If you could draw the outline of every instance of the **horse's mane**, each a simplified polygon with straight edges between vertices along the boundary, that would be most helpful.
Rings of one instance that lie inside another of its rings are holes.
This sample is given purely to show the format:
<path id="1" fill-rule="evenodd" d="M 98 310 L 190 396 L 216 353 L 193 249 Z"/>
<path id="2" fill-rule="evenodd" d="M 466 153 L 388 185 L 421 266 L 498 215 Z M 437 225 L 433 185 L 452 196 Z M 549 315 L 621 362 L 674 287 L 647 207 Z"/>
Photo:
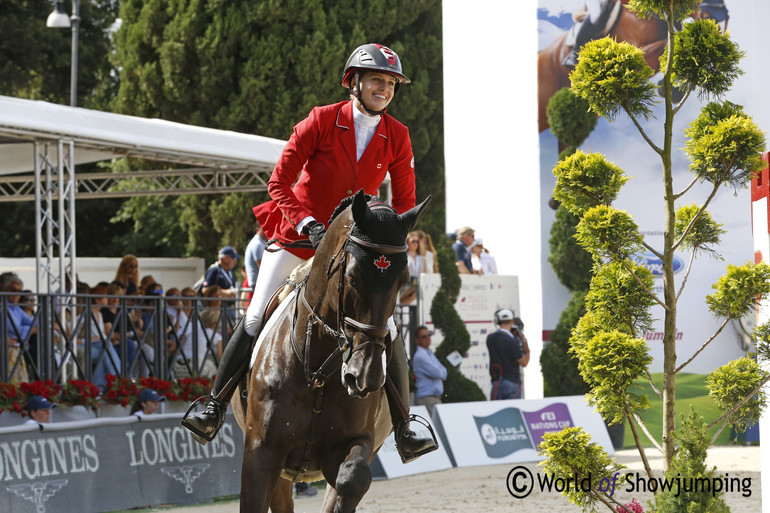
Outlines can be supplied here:
<path id="1" fill-rule="evenodd" d="M 352 204 L 355 195 L 351 195 L 344 198 L 338 206 L 337 206 L 332 214 L 327 226 L 330 226 L 336 217 L 343 212 L 346 208 Z M 366 194 L 364 194 L 367 203 L 373 198 L 379 199 L 378 197 Z"/>

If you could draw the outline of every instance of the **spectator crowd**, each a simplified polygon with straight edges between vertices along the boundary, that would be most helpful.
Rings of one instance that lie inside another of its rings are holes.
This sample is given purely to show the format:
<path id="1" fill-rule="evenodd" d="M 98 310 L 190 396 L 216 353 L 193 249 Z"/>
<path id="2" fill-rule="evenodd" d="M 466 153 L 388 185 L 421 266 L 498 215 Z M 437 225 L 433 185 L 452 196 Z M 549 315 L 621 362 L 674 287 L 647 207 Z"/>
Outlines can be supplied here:
<path id="1" fill-rule="evenodd" d="M 59 293 L 52 295 L 50 308 L 54 334 L 47 352 L 53 354 L 57 368 L 66 368 L 68 375 L 88 379 L 99 387 L 105 387 L 107 374 L 130 377 L 159 376 L 178 379 L 195 376 L 213 377 L 223 350 L 223 343 L 231 334 L 237 316 L 250 299 L 250 285 L 256 282 L 267 240 L 257 224 L 242 258 L 232 246 L 223 246 L 218 253 L 217 259 L 197 282 L 183 288 L 165 287 L 150 274 L 142 275 L 137 257 L 129 254 L 122 258 L 111 281 L 101 281 L 92 286 L 77 279 L 74 287 L 67 281 Z M 0 275 L 0 309 L 6 321 L 0 330 L 6 340 L 5 357 L 8 381 L 16 384 L 42 378 L 38 329 L 41 325 L 42 297 L 32 293 L 14 272 L 5 272 Z M 438 273 L 438 255 L 430 235 L 420 230 L 407 233 L 406 242 L 410 280 L 398 296 L 400 305 L 414 304 L 418 298 L 420 275 Z M 451 235 L 459 274 L 497 274 L 496 262 L 471 227 L 462 227 Z M 428 400 L 438 400 L 441 377 L 431 375 L 432 384 Z M 240 262 L 243 280 L 238 282 L 234 271 Z M 433 356 L 424 343 L 419 345 L 425 356 Z M 429 342 L 429 336 L 423 336 L 420 342 Z"/>
<path id="2" fill-rule="evenodd" d="M 103 389 L 108 374 L 125 377 L 162 376 L 177 379 L 194 376 L 213 377 L 222 351 L 223 340 L 231 333 L 237 314 L 236 295 L 241 291 L 233 271 L 242 257 L 230 246 L 225 246 L 218 253 L 217 260 L 206 272 L 199 283 L 182 288 L 173 287 L 165 288 L 151 275 L 141 275 L 137 256 L 127 255 L 122 258 L 111 281 L 102 281 L 93 285 L 77 280 L 74 287 L 67 280 L 62 289 L 51 295 L 38 295 L 26 288 L 16 272 L 0 273 L 0 313 L 4 319 L 0 332 L 6 341 L 5 350 L 0 352 L 7 364 L 7 381 L 16 384 L 45 378 L 40 353 L 51 354 L 57 371 L 66 370 L 68 375 L 86 379 Z M 52 336 L 40 337 L 48 320 Z M 252 273 L 258 273 L 258 260 L 247 265 Z M 48 318 L 43 319 L 43 301 L 47 301 Z M 252 250 L 249 255 L 262 255 Z"/>

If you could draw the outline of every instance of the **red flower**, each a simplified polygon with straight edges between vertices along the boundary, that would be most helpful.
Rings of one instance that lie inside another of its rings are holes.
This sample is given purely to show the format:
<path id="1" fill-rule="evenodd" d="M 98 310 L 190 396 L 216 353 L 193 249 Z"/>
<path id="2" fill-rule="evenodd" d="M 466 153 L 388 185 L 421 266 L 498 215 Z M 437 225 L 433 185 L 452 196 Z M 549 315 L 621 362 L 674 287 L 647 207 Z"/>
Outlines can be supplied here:
<path id="1" fill-rule="evenodd" d="M 78 405 L 82 405 L 92 410 L 96 410 L 99 404 L 98 402 L 99 390 L 96 386 L 89 382 L 84 380 L 77 380 L 73 379 L 68 381 L 61 393 L 60 400 L 63 404 L 71 406 Z"/>

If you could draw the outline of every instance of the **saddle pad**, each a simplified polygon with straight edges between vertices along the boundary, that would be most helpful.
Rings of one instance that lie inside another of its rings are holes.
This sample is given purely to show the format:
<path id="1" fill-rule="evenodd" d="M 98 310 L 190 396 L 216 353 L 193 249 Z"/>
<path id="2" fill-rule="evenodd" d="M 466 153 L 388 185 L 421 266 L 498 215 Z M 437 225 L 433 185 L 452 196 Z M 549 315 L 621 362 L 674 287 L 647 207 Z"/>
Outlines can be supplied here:
<path id="1" fill-rule="evenodd" d="M 282 300 L 276 309 L 267 321 L 257 340 L 250 359 L 249 369 L 253 368 L 257 353 L 265 338 L 272 330 L 280 316 L 287 307 L 292 304 L 292 300 L 297 293 L 297 289 L 292 289 L 286 298 Z"/>
<path id="2" fill-rule="evenodd" d="M 296 289 L 304 279 L 309 273 L 314 259 L 314 256 L 309 259 L 301 263 L 292 270 L 287 280 L 289 283 L 294 284 L 294 287 L 285 287 L 279 296 L 279 300 L 283 302 L 290 292 L 290 291 Z"/>

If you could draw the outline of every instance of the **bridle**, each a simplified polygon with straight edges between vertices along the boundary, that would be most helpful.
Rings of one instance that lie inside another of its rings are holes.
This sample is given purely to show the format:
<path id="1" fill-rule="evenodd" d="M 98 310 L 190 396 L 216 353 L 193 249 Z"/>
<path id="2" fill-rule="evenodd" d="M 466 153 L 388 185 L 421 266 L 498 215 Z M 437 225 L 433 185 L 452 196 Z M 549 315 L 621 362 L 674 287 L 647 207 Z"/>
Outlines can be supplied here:
<path id="1" fill-rule="evenodd" d="M 291 339 L 294 351 L 303 364 L 308 385 L 313 389 L 323 387 L 326 379 L 338 366 L 330 367 L 332 362 L 339 355 L 343 356 L 339 364 L 348 363 L 354 352 L 373 346 L 381 348 L 383 352 L 388 352 L 389 348 L 384 342 L 390 330 L 387 325 L 375 325 L 361 322 L 347 315 L 344 309 L 345 277 L 348 260 L 348 247 L 351 243 L 360 246 L 368 252 L 384 255 L 406 253 L 408 247 L 405 243 L 401 245 L 378 244 L 365 241 L 353 234 L 355 223 L 349 226 L 344 241 L 332 258 L 326 272 L 327 282 L 332 279 L 333 274 L 338 272 L 337 299 L 337 329 L 333 328 L 308 302 L 305 295 L 309 274 L 300 284 L 295 298 L 294 313 L 292 320 Z M 316 371 L 310 371 L 310 343 L 315 325 L 320 327 L 324 333 L 336 339 L 337 346 Z M 304 355 L 302 355 L 296 340 L 296 326 L 299 316 L 299 298 L 309 311 L 306 322 Z M 369 339 L 353 347 L 347 333 L 348 329 L 365 335 Z"/>

